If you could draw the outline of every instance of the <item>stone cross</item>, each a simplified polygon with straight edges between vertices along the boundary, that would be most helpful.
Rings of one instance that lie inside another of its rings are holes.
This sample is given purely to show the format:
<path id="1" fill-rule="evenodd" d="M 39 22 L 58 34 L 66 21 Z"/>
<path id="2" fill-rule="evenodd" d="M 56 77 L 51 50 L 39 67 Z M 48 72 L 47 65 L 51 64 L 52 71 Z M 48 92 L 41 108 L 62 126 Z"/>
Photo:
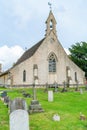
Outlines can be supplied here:
<path id="1" fill-rule="evenodd" d="M 33 84 L 33 100 L 36 100 L 36 91 L 35 84 Z"/>

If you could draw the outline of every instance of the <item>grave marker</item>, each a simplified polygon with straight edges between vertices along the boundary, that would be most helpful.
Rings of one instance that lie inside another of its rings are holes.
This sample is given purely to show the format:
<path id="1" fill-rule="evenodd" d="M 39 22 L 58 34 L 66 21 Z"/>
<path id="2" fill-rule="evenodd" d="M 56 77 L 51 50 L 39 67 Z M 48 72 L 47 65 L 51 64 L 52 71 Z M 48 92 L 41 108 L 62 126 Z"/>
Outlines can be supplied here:
<path id="1" fill-rule="evenodd" d="M 20 98 L 15 98 L 14 100 L 10 102 L 10 113 L 18 109 L 26 110 L 27 112 L 28 108 L 27 110 L 27 105 L 24 99 Z"/>
<path id="2" fill-rule="evenodd" d="M 7 96 L 7 92 L 5 91 L 4 90 L 1 94 L 2 99 L 3 98 Z"/>
<path id="3" fill-rule="evenodd" d="M 10 126 L 10 130 L 29 130 L 29 119 L 27 109 L 27 105 L 24 99 L 20 98 L 18 98 L 14 99 L 14 100 L 10 102 L 10 123 L 9 121 Z"/>
<path id="4" fill-rule="evenodd" d="M 80 94 L 83 94 L 83 91 L 81 87 L 80 90 Z"/>
<path id="5" fill-rule="evenodd" d="M 51 102 L 53 101 L 53 91 L 48 91 L 48 101 Z"/>
<path id="6" fill-rule="evenodd" d="M 58 86 L 57 82 L 54 82 L 54 86 L 53 84 L 54 88 L 54 92 L 58 92 Z"/>
<path id="7" fill-rule="evenodd" d="M 19 109 L 14 111 L 10 114 L 10 130 L 29 130 L 29 122 L 28 115 L 27 111 Z"/>
<path id="8" fill-rule="evenodd" d="M 44 111 L 41 106 L 42 105 L 38 103 L 40 102 L 36 99 L 36 92 L 35 83 L 33 86 L 33 100 L 32 100 L 30 105 L 29 106 L 29 111 L 30 115 L 31 113 L 44 112 Z"/>

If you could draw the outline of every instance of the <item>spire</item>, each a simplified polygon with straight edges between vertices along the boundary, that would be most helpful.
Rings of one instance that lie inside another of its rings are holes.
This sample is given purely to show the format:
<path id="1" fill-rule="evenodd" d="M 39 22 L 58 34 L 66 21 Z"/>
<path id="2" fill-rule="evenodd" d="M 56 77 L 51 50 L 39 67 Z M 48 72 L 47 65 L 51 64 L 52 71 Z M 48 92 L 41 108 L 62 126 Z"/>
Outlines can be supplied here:
<path id="1" fill-rule="evenodd" d="M 52 31 L 55 35 L 56 33 L 56 21 L 54 16 L 52 12 L 51 4 L 49 2 L 50 8 L 50 10 L 49 15 L 46 21 L 46 36 L 50 34 L 49 33 Z"/>

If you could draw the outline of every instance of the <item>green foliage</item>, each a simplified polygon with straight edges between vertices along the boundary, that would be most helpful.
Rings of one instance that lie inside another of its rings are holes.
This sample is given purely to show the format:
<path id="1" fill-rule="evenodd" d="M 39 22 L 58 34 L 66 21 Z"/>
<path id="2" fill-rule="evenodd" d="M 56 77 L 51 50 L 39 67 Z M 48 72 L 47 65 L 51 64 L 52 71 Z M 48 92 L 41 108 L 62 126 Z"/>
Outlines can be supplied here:
<path id="1" fill-rule="evenodd" d="M 76 44 L 71 46 L 71 48 L 69 48 L 69 50 L 71 54 L 70 55 L 70 59 L 76 64 L 84 71 L 85 71 L 85 75 L 87 78 L 87 43 L 85 42 L 79 42 L 81 43 L 76 43 Z"/>
<path id="2" fill-rule="evenodd" d="M 87 92 L 84 92 L 84 94 L 80 94 L 80 92 L 67 92 L 63 93 L 59 92 L 58 93 L 54 93 L 54 101 L 52 102 L 48 102 L 48 96 L 47 92 L 44 92 L 44 89 L 37 89 L 37 98 L 42 106 L 42 108 L 46 111 L 42 113 L 38 113 L 29 115 L 29 120 L 30 120 L 29 124 L 30 126 L 30 130 L 87 130 L 87 119 L 83 121 L 80 120 L 80 112 L 82 112 L 87 118 L 87 100 L 86 102 L 87 96 Z M 8 108 L 4 105 L 2 101 L 0 101 L 0 130 L 9 130 L 9 119 Z M 11 99 L 13 99 L 17 97 L 23 97 L 22 94 L 22 92 L 23 90 L 32 94 L 32 89 L 10 89 L 12 90 L 8 90 L 8 95 L 9 95 Z M 51 120 L 54 114 L 59 114 L 60 116 L 60 120 L 59 122 Z M 31 102 L 32 98 L 25 98 L 25 101 L 26 99 L 28 105 L 30 105 L 30 100 Z"/>

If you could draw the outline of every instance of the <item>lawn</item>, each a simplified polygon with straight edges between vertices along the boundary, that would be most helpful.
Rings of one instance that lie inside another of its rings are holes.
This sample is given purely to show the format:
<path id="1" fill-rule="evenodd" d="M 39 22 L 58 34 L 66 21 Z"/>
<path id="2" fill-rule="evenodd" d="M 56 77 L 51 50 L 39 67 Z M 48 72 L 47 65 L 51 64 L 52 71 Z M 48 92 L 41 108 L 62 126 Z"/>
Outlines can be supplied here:
<path id="1" fill-rule="evenodd" d="M 54 101 L 52 102 L 48 102 L 48 96 L 47 92 L 44 92 L 44 89 L 37 89 L 37 98 L 42 106 L 42 107 L 44 110 L 44 112 L 43 113 L 39 113 L 31 114 L 29 116 L 29 124 L 30 130 L 87 130 L 87 119 L 82 121 L 81 119 L 80 121 L 80 112 L 82 112 L 87 118 L 87 93 L 85 90 L 81 95 L 80 92 L 74 92 L 76 91 L 70 92 L 71 91 L 67 92 L 61 93 L 62 92 L 54 93 Z M 9 116 L 8 109 L 0 99 L 0 130 L 9 130 Z M 17 97 L 23 97 L 22 92 L 23 90 L 32 94 L 32 89 L 25 88 L 27 89 L 9 89 L 11 90 L 6 89 L 8 92 L 8 96 L 12 99 L 16 98 Z M 60 116 L 60 121 L 53 121 L 52 118 L 54 114 L 59 114 Z M 33 98 L 24 98 L 29 106 L 32 99 Z"/>

